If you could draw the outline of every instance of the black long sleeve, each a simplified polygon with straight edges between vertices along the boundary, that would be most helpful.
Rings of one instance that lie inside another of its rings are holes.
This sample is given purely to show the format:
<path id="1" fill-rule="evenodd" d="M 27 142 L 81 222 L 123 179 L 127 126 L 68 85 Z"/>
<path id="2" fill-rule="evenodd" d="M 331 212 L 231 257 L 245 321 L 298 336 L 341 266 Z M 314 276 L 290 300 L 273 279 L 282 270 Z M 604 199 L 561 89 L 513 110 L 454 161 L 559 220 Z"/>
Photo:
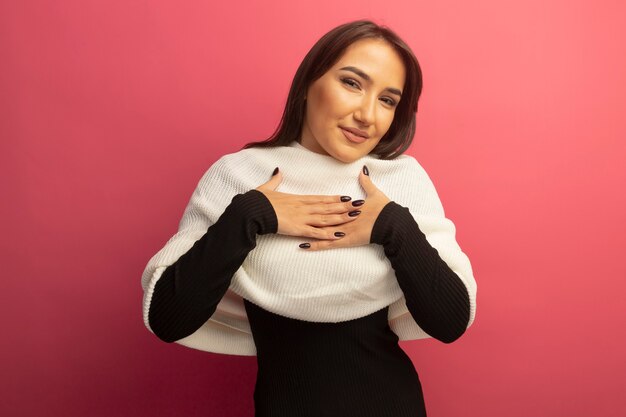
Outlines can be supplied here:
<path id="1" fill-rule="evenodd" d="M 192 334 L 212 316 L 228 288 L 233 275 L 243 262 L 248 254 L 256 245 L 256 236 L 271 233 L 276 233 L 278 225 L 276 214 L 271 204 L 262 192 L 254 189 L 242 194 L 237 194 L 219 218 L 193 246 L 176 261 L 165 269 L 154 288 L 149 311 L 149 323 L 152 330 L 161 340 L 170 343 Z"/>
<path id="2" fill-rule="evenodd" d="M 466 287 L 457 274 L 449 268 L 436 249 L 431 246 L 408 209 L 391 200 L 382 210 L 375 222 L 370 239 L 372 243 L 383 245 L 384 251 L 394 269 L 399 285 L 405 296 L 407 307 L 416 323 L 429 335 L 445 343 L 450 343 L 459 338 L 466 330 L 470 316 L 470 301 Z"/>

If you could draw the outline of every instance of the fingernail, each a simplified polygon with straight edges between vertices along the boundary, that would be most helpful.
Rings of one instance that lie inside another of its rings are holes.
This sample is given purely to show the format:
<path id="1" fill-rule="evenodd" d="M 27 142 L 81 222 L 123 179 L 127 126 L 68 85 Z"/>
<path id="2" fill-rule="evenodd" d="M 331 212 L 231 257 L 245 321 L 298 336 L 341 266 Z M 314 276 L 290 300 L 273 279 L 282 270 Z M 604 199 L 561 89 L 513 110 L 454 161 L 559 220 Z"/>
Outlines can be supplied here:
<path id="1" fill-rule="evenodd" d="M 363 168 L 363 172 L 364 174 L 369 176 L 369 171 L 366 165 L 364 165 Z"/>
<path id="2" fill-rule="evenodd" d="M 277 167 L 276 167 L 272 174 L 272 176 L 274 176 L 279 172 L 279 168 Z"/>
<path id="3" fill-rule="evenodd" d="M 341 237 L 345 236 L 345 233 L 343 232 L 336 232 L 333 234 L 337 237 Z"/>
<path id="4" fill-rule="evenodd" d="M 356 211 L 349 212 L 348 215 L 352 217 L 356 216 L 362 212 L 360 210 L 356 210 Z"/>
<path id="5" fill-rule="evenodd" d="M 298 246 L 301 248 L 310 248 L 310 244 L 308 243 L 303 243 Z"/>
<path id="6" fill-rule="evenodd" d="M 364 204 L 364 200 L 360 199 L 362 200 L 356 200 L 352 202 L 352 205 L 356 207 L 356 206 L 360 206 Z"/>
<path id="7" fill-rule="evenodd" d="M 341 196 L 341 198 L 340 198 L 342 202 L 346 202 L 351 200 L 351 197 L 349 196 Z"/>

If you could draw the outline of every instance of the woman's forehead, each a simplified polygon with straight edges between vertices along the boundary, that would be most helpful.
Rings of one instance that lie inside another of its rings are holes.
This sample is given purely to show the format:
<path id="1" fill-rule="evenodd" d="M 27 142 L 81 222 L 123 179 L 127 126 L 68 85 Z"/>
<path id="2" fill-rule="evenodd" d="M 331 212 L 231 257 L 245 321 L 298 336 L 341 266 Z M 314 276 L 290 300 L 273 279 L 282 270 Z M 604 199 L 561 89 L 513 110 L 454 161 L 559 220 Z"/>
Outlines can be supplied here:
<path id="1" fill-rule="evenodd" d="M 370 78 L 374 83 L 379 80 L 385 82 L 385 84 L 392 83 L 394 88 L 402 88 L 405 77 L 405 68 L 401 57 L 397 51 L 390 45 L 386 41 L 377 39 L 362 39 L 348 46 L 344 52 L 333 66 L 334 70 L 349 68 L 358 74 L 360 72 L 367 76 L 362 78 Z"/>

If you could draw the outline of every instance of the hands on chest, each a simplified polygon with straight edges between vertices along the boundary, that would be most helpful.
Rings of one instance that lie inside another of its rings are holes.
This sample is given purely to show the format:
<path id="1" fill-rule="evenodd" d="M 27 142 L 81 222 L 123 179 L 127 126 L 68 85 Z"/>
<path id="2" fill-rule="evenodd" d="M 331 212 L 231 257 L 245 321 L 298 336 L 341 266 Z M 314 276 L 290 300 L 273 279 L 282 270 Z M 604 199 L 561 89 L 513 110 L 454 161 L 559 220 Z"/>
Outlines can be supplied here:
<path id="1" fill-rule="evenodd" d="M 282 181 L 282 172 L 278 172 L 267 182 L 255 188 L 267 197 L 275 211 L 278 222 L 278 234 L 293 236 L 301 236 L 307 240 L 299 246 L 308 251 L 321 250 L 342 247 L 349 247 L 369 244 L 374 223 L 382 210 L 391 200 L 373 184 L 365 165 L 356 178 L 366 193 L 366 199 L 351 201 L 350 196 L 332 195 L 306 195 L 285 193 L 274 191 Z"/>

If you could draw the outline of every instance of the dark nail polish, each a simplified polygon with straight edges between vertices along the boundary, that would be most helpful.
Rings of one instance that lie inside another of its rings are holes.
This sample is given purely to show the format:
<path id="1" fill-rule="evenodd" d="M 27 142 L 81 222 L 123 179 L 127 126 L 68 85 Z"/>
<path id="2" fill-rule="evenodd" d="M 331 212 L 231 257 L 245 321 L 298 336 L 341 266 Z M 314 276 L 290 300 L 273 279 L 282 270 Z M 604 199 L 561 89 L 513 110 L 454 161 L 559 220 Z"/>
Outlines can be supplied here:
<path id="1" fill-rule="evenodd" d="M 349 212 L 348 215 L 352 217 L 359 215 L 361 212 L 360 210 L 356 210 L 356 211 Z"/>
<path id="2" fill-rule="evenodd" d="M 351 200 L 351 197 L 349 196 L 341 196 L 341 198 L 340 198 L 342 202 L 346 202 Z"/>
<path id="3" fill-rule="evenodd" d="M 272 174 L 272 176 L 276 175 L 279 171 L 279 169 L 280 168 L 276 167 Z"/>
<path id="4" fill-rule="evenodd" d="M 341 237 L 345 236 L 345 233 L 343 232 L 336 232 L 333 234 L 337 237 Z"/>
<path id="5" fill-rule="evenodd" d="M 356 207 L 359 206 L 363 205 L 365 201 L 363 200 L 356 200 L 352 202 L 352 205 Z"/>
<path id="6" fill-rule="evenodd" d="M 363 169 L 364 174 L 369 176 L 369 171 L 366 165 L 365 166 L 364 164 Z"/>
<path id="7" fill-rule="evenodd" d="M 310 244 L 308 243 L 303 243 L 298 246 L 301 248 L 310 248 Z"/>

